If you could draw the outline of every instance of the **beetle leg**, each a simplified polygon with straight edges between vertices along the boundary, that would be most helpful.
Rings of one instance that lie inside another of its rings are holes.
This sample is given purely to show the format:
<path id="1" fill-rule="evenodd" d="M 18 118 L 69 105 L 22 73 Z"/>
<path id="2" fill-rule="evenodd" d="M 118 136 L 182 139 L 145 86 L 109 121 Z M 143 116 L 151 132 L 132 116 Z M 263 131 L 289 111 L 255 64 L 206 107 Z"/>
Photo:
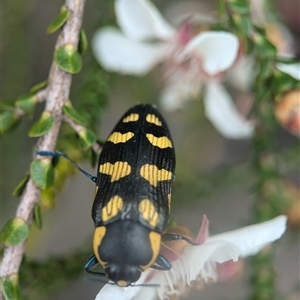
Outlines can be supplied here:
<path id="1" fill-rule="evenodd" d="M 152 265 L 151 268 L 159 270 L 170 270 L 172 267 L 171 263 L 163 256 L 162 255 L 158 255 L 158 258 L 157 256 L 155 263 L 158 265 Z"/>
<path id="2" fill-rule="evenodd" d="M 85 271 L 90 274 L 95 275 L 101 276 L 105 277 L 107 275 L 104 273 L 91 271 L 92 268 L 96 267 L 99 263 L 95 255 L 92 255 L 87 261 L 84 266 Z"/>
<path id="3" fill-rule="evenodd" d="M 192 245 L 199 245 L 188 238 L 184 236 L 179 235 L 174 233 L 165 233 L 163 234 L 162 235 L 162 241 L 164 242 L 180 240 L 183 240 L 187 242 Z"/>

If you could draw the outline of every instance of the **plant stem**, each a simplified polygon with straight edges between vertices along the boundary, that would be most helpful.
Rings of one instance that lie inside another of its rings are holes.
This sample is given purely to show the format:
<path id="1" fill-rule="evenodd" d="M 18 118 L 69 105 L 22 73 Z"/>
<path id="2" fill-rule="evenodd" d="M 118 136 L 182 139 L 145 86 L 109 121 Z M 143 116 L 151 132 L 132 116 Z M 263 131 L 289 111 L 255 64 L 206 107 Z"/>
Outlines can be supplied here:
<path id="1" fill-rule="evenodd" d="M 53 60 L 49 74 L 48 83 L 45 96 L 46 102 L 45 109 L 55 117 L 56 121 L 55 126 L 45 135 L 38 139 L 37 144 L 37 150 L 51 150 L 55 149 L 56 144 L 62 121 L 62 108 L 65 102 L 69 97 L 72 80 L 72 75 L 61 70 Z M 85 3 L 85 0 L 66 0 L 65 4 L 70 12 L 69 17 L 57 39 L 55 49 L 67 44 L 71 44 L 77 49 L 79 38 L 79 33 L 81 28 Z M 40 189 L 33 183 L 32 179 L 30 179 L 22 196 L 16 212 L 16 217 L 19 217 L 26 221 L 28 224 L 32 224 L 33 209 L 35 204 L 39 202 L 40 194 Z M 23 257 L 26 243 L 26 239 L 24 242 L 16 246 L 8 247 L 5 250 L 1 266 L 1 278 L 14 274 L 18 274 Z"/>

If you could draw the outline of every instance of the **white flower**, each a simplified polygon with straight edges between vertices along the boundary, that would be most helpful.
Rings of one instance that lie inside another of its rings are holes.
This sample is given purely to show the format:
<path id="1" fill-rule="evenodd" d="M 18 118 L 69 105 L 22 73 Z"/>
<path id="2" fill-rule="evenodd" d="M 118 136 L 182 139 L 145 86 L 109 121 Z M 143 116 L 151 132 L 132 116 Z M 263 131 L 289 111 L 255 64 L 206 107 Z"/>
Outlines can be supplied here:
<path id="1" fill-rule="evenodd" d="M 121 31 L 111 27 L 107 27 L 99 30 L 95 33 L 92 43 L 93 50 L 96 58 L 105 69 L 131 75 L 142 76 L 151 70 L 156 65 L 162 62 L 164 69 L 164 75 L 167 81 L 166 87 L 162 93 L 161 100 L 163 106 L 167 109 L 174 109 L 182 107 L 185 101 L 201 92 L 204 84 L 208 87 L 205 92 L 205 106 L 210 99 L 218 95 L 213 104 L 206 108 L 205 114 L 214 125 L 225 137 L 238 139 L 251 137 L 254 131 L 253 126 L 249 121 L 245 120 L 235 107 L 229 95 L 218 83 L 222 79 L 224 72 L 232 66 L 237 56 L 239 45 L 237 37 L 231 33 L 220 31 L 209 31 L 195 34 L 192 18 L 187 19 L 177 30 L 168 23 L 153 4 L 147 0 L 115 0 L 115 8 L 117 21 Z"/>
<path id="2" fill-rule="evenodd" d="M 158 284 L 160 287 L 131 286 L 123 288 L 114 285 L 106 284 L 96 297 L 96 300 L 104 299 L 109 300 L 121 299 L 124 300 L 141 300 L 168 299 L 174 296 L 178 296 L 182 295 L 195 284 L 217 281 L 218 279 L 217 263 L 221 264 L 232 260 L 236 261 L 241 257 L 245 257 L 255 254 L 268 244 L 280 238 L 285 233 L 287 216 L 280 216 L 268 221 L 210 237 L 208 237 L 208 221 L 204 215 L 198 235 L 195 241 L 201 245 L 194 246 L 182 241 L 169 242 L 162 246 L 161 253 L 172 263 L 172 269 L 168 271 L 160 271 L 152 269 L 147 269 L 136 283 L 136 285 L 143 284 Z M 179 249 L 172 246 L 172 243 L 181 243 Z"/>

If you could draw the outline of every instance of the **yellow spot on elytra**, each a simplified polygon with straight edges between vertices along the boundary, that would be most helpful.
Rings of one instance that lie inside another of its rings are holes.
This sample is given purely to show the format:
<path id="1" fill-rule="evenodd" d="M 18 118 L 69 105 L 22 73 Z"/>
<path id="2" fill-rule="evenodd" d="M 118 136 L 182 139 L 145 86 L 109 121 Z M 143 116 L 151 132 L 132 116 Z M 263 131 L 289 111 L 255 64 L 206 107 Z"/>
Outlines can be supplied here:
<path id="1" fill-rule="evenodd" d="M 150 245 L 152 253 L 152 257 L 148 264 L 140 267 L 143 268 L 141 269 L 145 270 L 149 268 L 155 261 L 158 255 L 160 250 L 161 236 L 159 233 L 152 231 L 149 233 L 149 237 Z"/>
<path id="2" fill-rule="evenodd" d="M 108 137 L 107 141 L 109 141 L 115 144 L 122 143 L 124 143 L 131 139 L 134 135 L 134 133 L 132 132 L 128 132 L 123 134 L 119 132 L 114 132 Z"/>
<path id="3" fill-rule="evenodd" d="M 165 169 L 159 169 L 154 165 L 146 164 L 142 166 L 140 170 L 140 175 L 145 179 L 152 185 L 156 187 L 159 181 L 171 180 L 173 176 L 172 172 L 169 171 Z"/>
<path id="4" fill-rule="evenodd" d="M 156 227 L 158 223 L 159 216 L 155 208 L 155 207 L 151 201 L 147 199 L 143 199 L 139 204 L 139 207 L 138 207 L 140 214 L 142 214 L 144 220 L 148 222 L 151 226 Z"/>
<path id="5" fill-rule="evenodd" d="M 168 210 L 170 213 L 171 203 L 171 194 L 168 194 L 167 198 L 168 196 Z"/>
<path id="6" fill-rule="evenodd" d="M 146 120 L 148 123 L 152 123 L 158 126 L 162 126 L 162 124 L 158 117 L 153 114 L 149 114 L 146 116 Z"/>
<path id="7" fill-rule="evenodd" d="M 103 261 L 102 261 L 99 255 L 98 247 L 99 247 L 104 237 L 106 232 L 106 228 L 103 226 L 99 226 L 101 227 L 96 227 L 95 230 L 93 240 L 93 247 L 94 253 L 96 257 L 100 264 L 104 266 L 107 263 Z"/>
<path id="8" fill-rule="evenodd" d="M 169 138 L 165 136 L 161 137 L 157 137 L 153 135 L 148 133 L 146 136 L 150 143 L 154 146 L 156 146 L 162 149 L 168 148 L 168 147 L 172 148 L 172 144 Z"/>
<path id="9" fill-rule="evenodd" d="M 117 196 L 112 197 L 108 202 L 102 209 L 101 214 L 101 218 L 103 222 L 107 222 L 108 221 L 117 215 L 122 209 L 124 204 L 122 198 L 116 195 Z"/>
<path id="10" fill-rule="evenodd" d="M 133 122 L 137 121 L 139 119 L 139 115 L 135 113 L 133 113 L 128 116 L 124 118 L 123 118 L 122 122 L 124 123 Z"/>
<path id="11" fill-rule="evenodd" d="M 111 177 L 111 182 L 117 181 L 118 180 L 124 177 L 129 175 L 131 172 L 131 166 L 126 162 L 119 161 L 113 164 L 109 163 L 105 163 L 99 166 L 99 172 L 103 174 L 110 175 Z"/>

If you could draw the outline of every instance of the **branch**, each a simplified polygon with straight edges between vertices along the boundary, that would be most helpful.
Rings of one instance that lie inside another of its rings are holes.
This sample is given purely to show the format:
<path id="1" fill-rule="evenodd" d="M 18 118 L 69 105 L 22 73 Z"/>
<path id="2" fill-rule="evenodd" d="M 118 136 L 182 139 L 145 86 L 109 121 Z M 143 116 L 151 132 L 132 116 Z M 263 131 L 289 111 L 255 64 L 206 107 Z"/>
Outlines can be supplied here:
<path id="1" fill-rule="evenodd" d="M 72 75 L 61 70 L 57 65 L 55 61 L 53 61 L 50 71 L 45 95 L 40 96 L 45 96 L 46 102 L 45 109 L 55 117 L 56 122 L 53 128 L 45 135 L 38 139 L 37 144 L 37 150 L 53 150 L 56 145 L 58 135 L 63 117 L 62 108 L 65 102 L 69 97 L 70 90 L 72 79 Z M 71 44 L 77 49 L 79 38 L 79 33 L 81 28 L 84 10 L 85 0 L 66 0 L 65 4 L 70 12 L 68 19 L 57 39 L 55 49 L 67 44 Z M 30 179 L 22 196 L 16 212 L 16 217 L 22 218 L 28 225 L 32 223 L 33 212 L 34 205 L 39 202 L 40 196 L 40 189 L 36 187 L 31 178 Z M 22 260 L 25 248 L 26 242 L 26 241 L 16 246 L 6 248 L 3 257 L 0 274 L 1 278 L 18 273 Z"/>
<path id="2" fill-rule="evenodd" d="M 64 116 L 63 120 L 71 126 L 74 131 L 78 134 L 82 131 L 85 131 L 87 129 L 86 127 L 79 124 L 75 122 L 71 119 L 65 115 Z M 91 147 L 96 153 L 99 153 L 101 149 L 101 148 L 98 143 L 94 143 Z"/>

